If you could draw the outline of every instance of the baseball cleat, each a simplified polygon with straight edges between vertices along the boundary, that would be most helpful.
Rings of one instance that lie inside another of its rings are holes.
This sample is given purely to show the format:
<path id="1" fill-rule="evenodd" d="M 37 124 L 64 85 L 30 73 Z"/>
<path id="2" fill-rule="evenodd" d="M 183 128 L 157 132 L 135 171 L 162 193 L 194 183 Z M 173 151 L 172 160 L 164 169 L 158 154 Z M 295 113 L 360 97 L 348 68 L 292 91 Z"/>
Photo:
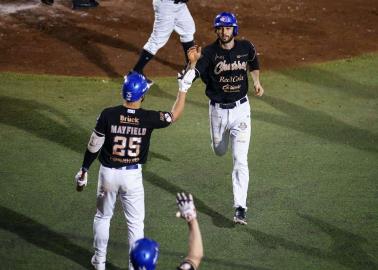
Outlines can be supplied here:
<path id="1" fill-rule="evenodd" d="M 42 3 L 48 5 L 53 5 L 54 4 L 54 0 L 41 0 Z"/>
<path id="2" fill-rule="evenodd" d="M 98 262 L 95 255 L 93 255 L 91 261 L 92 266 L 93 264 L 94 269 L 99 270 L 103 270 L 107 269 L 105 267 L 105 262 Z"/>
<path id="3" fill-rule="evenodd" d="M 239 207 L 235 209 L 235 213 L 234 218 L 233 220 L 235 224 L 247 225 L 246 214 L 246 209 L 242 207 L 239 206 Z"/>

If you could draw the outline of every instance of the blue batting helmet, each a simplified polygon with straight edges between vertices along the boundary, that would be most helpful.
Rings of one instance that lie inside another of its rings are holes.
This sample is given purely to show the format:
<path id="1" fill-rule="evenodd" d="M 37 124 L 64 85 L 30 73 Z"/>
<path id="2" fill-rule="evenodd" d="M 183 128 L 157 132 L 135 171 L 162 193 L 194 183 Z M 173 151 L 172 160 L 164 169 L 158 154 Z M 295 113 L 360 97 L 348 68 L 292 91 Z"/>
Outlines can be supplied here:
<path id="1" fill-rule="evenodd" d="M 134 71 L 133 71 L 128 74 L 128 75 L 124 77 L 124 81 L 122 89 L 122 93 L 123 97 L 126 101 L 133 102 L 137 101 L 138 100 L 146 94 L 149 89 L 149 87 L 145 77 L 141 74 Z"/>
<path id="2" fill-rule="evenodd" d="M 238 33 L 238 26 L 236 17 L 233 13 L 227 12 L 222 12 L 215 17 L 214 24 L 214 28 L 223 27 L 233 27 L 233 34 L 235 37 Z"/>
<path id="3" fill-rule="evenodd" d="M 147 238 L 143 238 L 136 241 L 133 245 L 130 252 L 130 259 L 133 266 L 135 270 L 155 270 L 159 254 L 159 244 L 155 241 Z"/>

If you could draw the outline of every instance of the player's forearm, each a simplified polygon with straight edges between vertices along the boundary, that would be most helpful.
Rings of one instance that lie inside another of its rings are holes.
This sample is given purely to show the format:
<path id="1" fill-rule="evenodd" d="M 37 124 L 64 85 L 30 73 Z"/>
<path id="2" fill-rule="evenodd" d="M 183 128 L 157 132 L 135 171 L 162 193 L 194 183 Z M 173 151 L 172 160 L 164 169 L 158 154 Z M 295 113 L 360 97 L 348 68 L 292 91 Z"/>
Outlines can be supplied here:
<path id="1" fill-rule="evenodd" d="M 185 259 L 189 260 L 195 264 L 197 270 L 197 267 L 198 269 L 200 263 L 203 256 L 203 247 L 202 238 L 198 222 L 196 218 L 188 222 L 189 230 L 189 250 L 188 255 Z"/>
<path id="2" fill-rule="evenodd" d="M 250 72 L 251 76 L 253 80 L 254 84 L 260 84 L 259 70 L 254 70 Z"/>
<path id="3" fill-rule="evenodd" d="M 94 160 L 97 158 L 99 151 L 95 153 L 93 153 L 91 152 L 87 149 L 84 155 L 83 163 L 82 164 L 82 168 L 86 168 L 84 169 L 89 170 L 90 167 Z"/>
<path id="4" fill-rule="evenodd" d="M 186 96 L 186 92 L 179 91 L 177 95 L 176 101 L 175 102 L 171 110 L 172 115 L 173 119 L 173 122 L 177 121 L 178 119 L 181 115 L 184 109 Z"/>

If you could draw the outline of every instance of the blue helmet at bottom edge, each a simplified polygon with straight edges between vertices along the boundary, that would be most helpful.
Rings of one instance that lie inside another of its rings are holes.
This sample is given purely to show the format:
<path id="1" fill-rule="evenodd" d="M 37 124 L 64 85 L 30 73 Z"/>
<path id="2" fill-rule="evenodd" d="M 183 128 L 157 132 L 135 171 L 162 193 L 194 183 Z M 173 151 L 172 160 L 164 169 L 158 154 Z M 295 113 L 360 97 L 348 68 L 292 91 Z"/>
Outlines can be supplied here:
<path id="1" fill-rule="evenodd" d="M 159 244 L 155 241 L 151 239 L 147 238 L 143 238 L 136 241 L 133 245 L 130 252 L 130 259 L 133 266 L 135 270 L 155 270 L 159 254 Z"/>

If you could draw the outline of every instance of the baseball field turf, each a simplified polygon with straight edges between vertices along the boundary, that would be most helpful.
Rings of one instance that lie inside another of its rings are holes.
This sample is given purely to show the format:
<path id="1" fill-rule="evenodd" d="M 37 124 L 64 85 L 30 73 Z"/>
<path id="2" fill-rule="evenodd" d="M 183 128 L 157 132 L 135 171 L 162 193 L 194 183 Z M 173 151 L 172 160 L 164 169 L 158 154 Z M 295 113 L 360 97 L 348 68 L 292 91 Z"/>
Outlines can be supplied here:
<path id="1" fill-rule="evenodd" d="M 187 252 L 187 230 L 185 222 L 176 218 L 174 195 L 177 191 L 185 190 L 194 194 L 204 241 L 205 257 L 200 269 L 213 270 L 243 269 L 254 270 L 351 269 L 355 270 L 378 269 L 378 54 L 369 54 L 362 57 L 261 74 L 261 79 L 266 91 L 262 99 L 251 97 L 253 116 L 252 142 L 249 157 L 251 176 L 249 195 L 248 226 L 234 226 L 232 222 L 231 155 L 216 158 L 210 147 L 207 100 L 200 82 L 195 83 L 189 93 L 185 112 L 181 120 L 168 129 L 154 131 L 148 164 L 143 168 L 146 197 L 146 235 L 160 242 L 162 251 L 157 269 L 173 269 Z M 92 222 L 95 211 L 95 192 L 97 181 L 98 161 L 89 171 L 89 184 L 83 193 L 76 192 L 73 178 L 80 167 L 84 151 L 98 114 L 102 108 L 120 104 L 120 82 L 99 78 L 27 75 L 0 72 L 0 269 L 89 269 L 92 252 Z M 112 222 L 108 260 L 108 269 L 127 269 L 127 230 L 119 204 Z M 169 110 L 174 101 L 177 85 L 175 78 L 153 78 L 156 82 L 145 100 L 144 108 Z"/>

